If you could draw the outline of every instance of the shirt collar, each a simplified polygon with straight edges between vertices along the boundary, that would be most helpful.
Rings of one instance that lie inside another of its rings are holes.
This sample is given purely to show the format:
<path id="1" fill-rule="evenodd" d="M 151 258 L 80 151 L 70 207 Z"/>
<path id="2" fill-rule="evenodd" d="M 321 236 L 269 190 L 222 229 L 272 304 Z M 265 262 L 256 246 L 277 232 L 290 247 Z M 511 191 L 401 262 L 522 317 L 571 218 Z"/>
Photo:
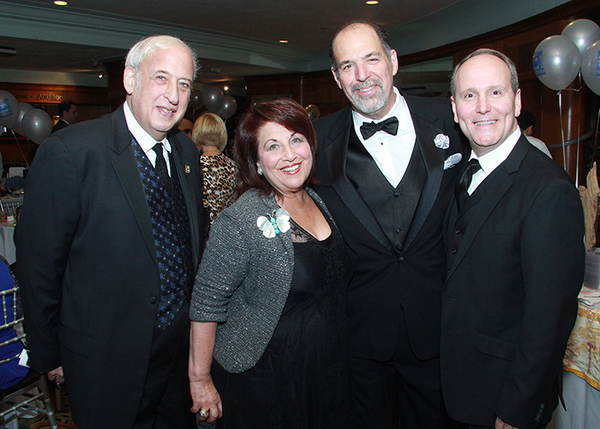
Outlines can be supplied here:
<path id="1" fill-rule="evenodd" d="M 478 158 L 472 150 L 470 159 L 478 159 L 483 171 L 488 175 L 503 162 L 506 160 L 516 145 L 520 137 L 521 133 L 520 129 L 518 128 L 510 135 L 506 139 L 506 140 L 493 150 Z"/>
<path id="2" fill-rule="evenodd" d="M 413 130 L 414 128 L 406 101 L 397 88 L 393 87 L 396 98 L 394 105 L 388 114 L 384 117 L 377 121 L 374 120 L 365 116 L 353 109 L 352 112 L 352 116 L 356 134 L 359 136 L 359 139 L 363 140 L 360 131 L 360 126 L 365 122 L 369 123 L 372 122 L 381 122 L 391 117 L 396 117 L 399 122 L 399 130 L 398 135 L 400 135 Z"/>
<path id="3" fill-rule="evenodd" d="M 126 101 L 124 104 L 124 112 L 127 125 L 128 128 L 131 133 L 144 152 L 149 152 L 153 148 L 157 141 L 144 130 L 135 117 Z M 166 136 L 160 143 L 162 143 L 165 150 L 169 153 L 171 152 L 171 146 Z"/>

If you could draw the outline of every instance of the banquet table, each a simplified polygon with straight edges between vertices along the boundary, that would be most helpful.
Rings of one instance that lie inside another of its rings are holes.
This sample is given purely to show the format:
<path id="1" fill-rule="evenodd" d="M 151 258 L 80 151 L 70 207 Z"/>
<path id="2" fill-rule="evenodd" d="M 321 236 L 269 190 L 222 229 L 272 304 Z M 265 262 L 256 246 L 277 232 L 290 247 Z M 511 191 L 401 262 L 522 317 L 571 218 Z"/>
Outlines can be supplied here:
<path id="1" fill-rule="evenodd" d="M 564 373 L 563 386 L 563 394 L 566 410 L 559 404 L 547 429 L 600 429 L 600 292 L 584 287 L 579 296 L 579 305 L 577 319 L 569 340 L 563 364 Z"/>

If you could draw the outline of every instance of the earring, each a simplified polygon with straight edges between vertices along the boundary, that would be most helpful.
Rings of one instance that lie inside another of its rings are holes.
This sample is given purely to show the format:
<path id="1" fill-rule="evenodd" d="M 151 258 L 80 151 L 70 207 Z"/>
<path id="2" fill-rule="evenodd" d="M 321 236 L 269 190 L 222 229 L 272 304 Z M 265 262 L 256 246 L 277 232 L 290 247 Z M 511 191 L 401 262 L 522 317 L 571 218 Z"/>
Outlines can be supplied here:
<path id="1" fill-rule="evenodd" d="M 263 175 L 263 171 L 261 167 L 258 164 L 257 168 L 257 172 L 259 175 Z"/>

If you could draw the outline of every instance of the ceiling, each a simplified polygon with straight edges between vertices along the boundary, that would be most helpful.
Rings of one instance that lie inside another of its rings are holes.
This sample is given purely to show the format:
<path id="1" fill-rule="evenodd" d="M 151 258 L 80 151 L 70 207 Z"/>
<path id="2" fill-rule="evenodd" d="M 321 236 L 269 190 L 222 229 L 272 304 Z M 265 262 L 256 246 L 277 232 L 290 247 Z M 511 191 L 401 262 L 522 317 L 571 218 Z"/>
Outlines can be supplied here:
<path id="1" fill-rule="evenodd" d="M 364 0 L 179 0 L 166 1 L 148 0 L 69 0 L 68 6 L 59 7 L 52 4 L 52 0 L 0 0 L 0 48 L 15 48 L 15 56 L 0 56 L 0 82 L 7 81 L 16 74 L 24 76 L 26 72 L 48 72 L 75 75 L 97 75 L 106 61 L 122 60 L 129 47 L 141 38 L 151 34 L 173 34 L 185 40 L 198 52 L 202 67 L 198 82 L 207 82 L 253 75 L 321 70 L 328 69 L 327 46 L 336 29 L 349 20 L 367 19 L 384 25 L 390 34 L 393 47 L 402 55 L 436 47 L 497 29 L 543 12 L 566 2 L 561 0 L 382 0 L 375 6 L 366 5 Z M 287 44 L 278 43 L 280 39 L 288 40 Z"/>

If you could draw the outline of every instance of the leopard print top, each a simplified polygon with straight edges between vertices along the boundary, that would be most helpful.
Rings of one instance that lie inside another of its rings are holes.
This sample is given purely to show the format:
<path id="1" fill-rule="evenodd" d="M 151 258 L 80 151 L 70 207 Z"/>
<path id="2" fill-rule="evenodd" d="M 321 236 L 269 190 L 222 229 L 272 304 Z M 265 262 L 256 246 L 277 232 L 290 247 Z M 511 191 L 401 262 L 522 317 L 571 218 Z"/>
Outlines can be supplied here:
<path id="1" fill-rule="evenodd" d="M 203 175 L 204 207 L 209 209 L 210 219 L 211 225 L 221 211 L 233 203 L 234 199 L 234 194 L 237 188 L 237 168 L 234 161 L 221 153 L 199 157 Z"/>

